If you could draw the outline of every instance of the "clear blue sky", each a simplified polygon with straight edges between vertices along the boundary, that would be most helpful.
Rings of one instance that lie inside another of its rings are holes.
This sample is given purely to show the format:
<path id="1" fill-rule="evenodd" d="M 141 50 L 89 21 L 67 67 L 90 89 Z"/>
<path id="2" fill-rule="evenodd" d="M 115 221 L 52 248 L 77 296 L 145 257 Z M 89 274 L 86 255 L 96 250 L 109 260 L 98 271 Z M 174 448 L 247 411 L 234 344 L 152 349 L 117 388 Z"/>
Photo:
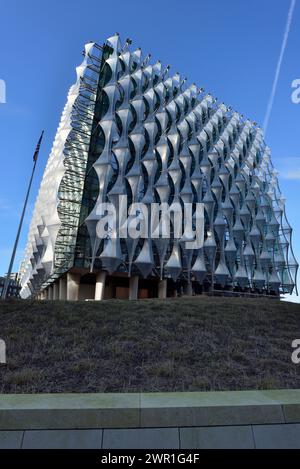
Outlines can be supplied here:
<path id="1" fill-rule="evenodd" d="M 0 104 L 0 150 L 1 160 L 0 185 L 0 275 L 6 271 L 32 163 L 32 155 L 41 129 L 45 129 L 45 138 L 42 146 L 25 225 L 22 234 L 15 266 L 17 271 L 26 241 L 28 224 L 38 188 L 69 88 L 75 79 L 75 68 L 82 60 L 81 52 L 85 43 L 92 40 L 102 43 L 106 38 L 118 31 L 123 39 L 130 37 L 136 47 L 140 46 L 145 55 L 151 51 L 153 60 L 159 59 L 188 78 L 240 112 L 262 125 L 282 41 L 290 0 L 196 0 L 176 1 L 153 0 L 149 2 L 127 0 L 110 2 L 95 0 L 84 2 L 77 0 L 18 0 L 2 0 L 0 8 L 1 27 L 0 32 L 0 79 L 5 80 L 7 87 L 7 104 Z M 294 251 L 299 262 L 300 256 L 300 221 L 299 217 L 300 191 L 300 106 L 291 102 L 291 82 L 300 76 L 299 46 L 300 42 L 300 4 L 298 0 L 296 6 L 266 140 L 272 149 L 273 161 L 280 174 L 280 184 L 287 201 L 287 214 L 294 231 Z"/>

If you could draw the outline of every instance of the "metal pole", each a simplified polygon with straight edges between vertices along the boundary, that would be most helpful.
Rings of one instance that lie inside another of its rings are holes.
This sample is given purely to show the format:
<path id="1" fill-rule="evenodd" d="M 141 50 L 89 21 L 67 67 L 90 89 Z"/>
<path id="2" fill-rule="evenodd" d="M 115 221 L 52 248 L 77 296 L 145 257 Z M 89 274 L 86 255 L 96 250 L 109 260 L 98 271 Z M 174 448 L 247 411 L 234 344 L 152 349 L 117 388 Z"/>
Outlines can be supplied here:
<path id="1" fill-rule="evenodd" d="M 20 234 L 23 222 L 26 209 L 30 191 L 34 174 L 36 166 L 37 159 L 35 159 L 29 184 L 25 200 L 21 217 L 18 229 L 10 262 L 8 272 L 5 281 L 1 297 L 2 300 L 5 300 L 6 298 L 10 280 L 10 278 L 14 262 L 16 252 L 18 244 Z"/>

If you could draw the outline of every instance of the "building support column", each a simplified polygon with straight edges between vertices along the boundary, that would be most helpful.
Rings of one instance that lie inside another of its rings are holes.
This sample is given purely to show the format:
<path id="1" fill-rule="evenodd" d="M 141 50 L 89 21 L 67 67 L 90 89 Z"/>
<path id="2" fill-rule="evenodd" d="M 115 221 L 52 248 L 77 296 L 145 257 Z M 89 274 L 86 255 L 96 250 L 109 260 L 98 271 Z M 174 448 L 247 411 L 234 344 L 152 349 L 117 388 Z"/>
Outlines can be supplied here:
<path id="1" fill-rule="evenodd" d="M 66 300 L 67 298 L 67 281 L 65 277 L 61 277 L 59 280 L 59 300 Z"/>
<path id="2" fill-rule="evenodd" d="M 104 298 L 105 288 L 105 284 L 107 272 L 106 271 L 102 271 L 98 273 L 97 273 L 96 277 L 95 292 L 95 300 L 103 300 Z"/>
<path id="3" fill-rule="evenodd" d="M 193 295 L 192 283 L 191 282 L 187 283 L 184 287 L 184 295 L 191 296 Z"/>
<path id="4" fill-rule="evenodd" d="M 159 281 L 158 286 L 158 298 L 161 299 L 165 299 L 167 296 L 167 279 L 163 279 Z"/>
<path id="5" fill-rule="evenodd" d="M 129 280 L 129 300 L 137 300 L 138 298 L 138 289 L 139 277 L 136 275 L 132 276 L 131 276 Z"/>
<path id="6" fill-rule="evenodd" d="M 53 287 L 51 284 L 49 287 L 48 285 L 47 292 L 47 300 L 53 300 Z"/>
<path id="7" fill-rule="evenodd" d="M 67 275 L 67 300 L 71 301 L 75 301 L 79 299 L 80 279 L 81 275 L 79 274 L 68 272 Z"/>
<path id="8" fill-rule="evenodd" d="M 59 281 L 58 283 L 57 281 L 53 283 L 53 300 L 59 300 Z"/>

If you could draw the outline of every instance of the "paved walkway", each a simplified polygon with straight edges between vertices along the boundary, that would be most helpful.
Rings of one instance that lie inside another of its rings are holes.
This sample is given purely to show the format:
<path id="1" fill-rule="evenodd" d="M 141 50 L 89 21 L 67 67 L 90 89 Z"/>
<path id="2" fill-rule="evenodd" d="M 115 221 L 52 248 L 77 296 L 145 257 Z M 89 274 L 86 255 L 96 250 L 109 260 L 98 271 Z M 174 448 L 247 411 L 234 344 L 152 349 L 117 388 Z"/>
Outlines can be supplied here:
<path id="1" fill-rule="evenodd" d="M 232 448 L 239 449 L 268 448 L 281 449 L 290 448 L 300 449 L 300 424 L 281 424 L 272 425 L 197 427 L 167 428 L 111 429 L 69 430 L 40 430 L 18 431 L 0 431 L 0 449 L 126 449 L 214 449 L 223 448 L 228 449 Z"/>

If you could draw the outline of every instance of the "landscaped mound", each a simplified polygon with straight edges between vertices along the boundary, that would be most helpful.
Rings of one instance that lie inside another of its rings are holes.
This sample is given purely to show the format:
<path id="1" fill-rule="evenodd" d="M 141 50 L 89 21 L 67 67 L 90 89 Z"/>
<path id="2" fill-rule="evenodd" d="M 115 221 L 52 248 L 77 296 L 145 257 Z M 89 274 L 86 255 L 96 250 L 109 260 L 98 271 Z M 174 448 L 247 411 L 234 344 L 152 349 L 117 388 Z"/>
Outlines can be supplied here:
<path id="1" fill-rule="evenodd" d="M 294 364 L 291 359 L 293 339 L 300 338 L 300 305 L 268 299 L 195 297 L 178 299 L 130 301 L 112 300 L 97 302 L 8 301 L 0 303 L 0 338 L 6 341 L 7 365 L 0 365 L 0 393 L 83 392 L 189 391 L 283 388 L 300 388 L 300 365 Z"/>

